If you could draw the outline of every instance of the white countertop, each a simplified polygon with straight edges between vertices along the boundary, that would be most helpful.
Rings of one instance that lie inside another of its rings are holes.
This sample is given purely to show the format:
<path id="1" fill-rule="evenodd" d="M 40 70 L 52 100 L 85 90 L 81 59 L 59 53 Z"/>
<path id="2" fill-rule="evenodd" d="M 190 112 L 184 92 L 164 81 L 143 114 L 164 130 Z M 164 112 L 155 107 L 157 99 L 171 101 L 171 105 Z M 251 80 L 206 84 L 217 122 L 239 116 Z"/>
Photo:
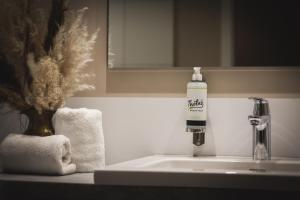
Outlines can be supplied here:
<path id="1" fill-rule="evenodd" d="M 286 159 L 284 160 L 276 159 L 264 162 L 264 166 L 266 167 L 266 171 L 250 171 L 245 169 L 251 168 L 254 161 L 248 158 L 214 157 L 210 157 L 196 158 L 184 156 L 172 156 L 156 155 L 129 161 L 109 166 L 102 170 L 98 170 L 94 173 L 77 173 L 70 175 L 58 176 L 15 174 L 0 173 L 0 182 L 7 182 L 44 183 L 95 185 L 118 186 L 122 185 L 129 186 L 163 186 L 190 187 L 235 188 L 261 189 L 300 190 L 299 186 L 300 182 L 300 175 L 299 173 L 300 159 Z M 286 172 L 279 170 L 287 170 Z"/>

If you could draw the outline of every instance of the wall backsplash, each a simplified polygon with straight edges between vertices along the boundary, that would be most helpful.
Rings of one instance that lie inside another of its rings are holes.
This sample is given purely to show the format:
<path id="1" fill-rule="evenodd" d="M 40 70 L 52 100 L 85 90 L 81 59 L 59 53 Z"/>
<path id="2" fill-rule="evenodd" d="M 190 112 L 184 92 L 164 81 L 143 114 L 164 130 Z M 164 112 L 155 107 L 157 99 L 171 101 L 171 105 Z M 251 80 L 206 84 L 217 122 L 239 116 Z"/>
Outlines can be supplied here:
<path id="1" fill-rule="evenodd" d="M 106 144 L 106 154 L 107 164 L 110 164 L 131 159 L 153 154 L 192 154 L 192 135 L 185 132 L 185 98 L 159 98 L 137 97 L 74 97 L 67 102 L 67 106 L 75 108 L 78 107 L 97 108 L 103 112 L 103 125 Z M 244 156 L 251 156 L 252 146 L 252 128 L 249 124 L 247 117 L 252 112 L 253 104 L 254 103 L 245 98 L 208 98 L 208 124 L 206 136 L 206 143 L 203 149 L 203 155 L 221 155 Z M 269 99 L 272 119 L 272 156 L 300 157 L 300 131 L 299 127 L 300 111 L 300 99 L 281 99 Z M 20 132 L 20 124 L 19 115 L 14 113 L 0 115 L 0 141 L 8 132 Z"/>

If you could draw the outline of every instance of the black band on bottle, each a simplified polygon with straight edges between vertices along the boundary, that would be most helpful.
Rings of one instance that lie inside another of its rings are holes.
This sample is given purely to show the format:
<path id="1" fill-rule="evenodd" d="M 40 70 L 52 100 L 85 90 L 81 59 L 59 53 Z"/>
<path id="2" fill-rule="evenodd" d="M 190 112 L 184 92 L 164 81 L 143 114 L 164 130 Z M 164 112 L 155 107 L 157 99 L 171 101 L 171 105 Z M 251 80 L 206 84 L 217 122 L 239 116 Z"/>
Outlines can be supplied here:
<path id="1" fill-rule="evenodd" d="M 187 120 L 186 123 L 186 125 L 191 126 L 206 126 L 206 121 L 202 121 L 201 119 L 201 121 L 197 120 Z"/>

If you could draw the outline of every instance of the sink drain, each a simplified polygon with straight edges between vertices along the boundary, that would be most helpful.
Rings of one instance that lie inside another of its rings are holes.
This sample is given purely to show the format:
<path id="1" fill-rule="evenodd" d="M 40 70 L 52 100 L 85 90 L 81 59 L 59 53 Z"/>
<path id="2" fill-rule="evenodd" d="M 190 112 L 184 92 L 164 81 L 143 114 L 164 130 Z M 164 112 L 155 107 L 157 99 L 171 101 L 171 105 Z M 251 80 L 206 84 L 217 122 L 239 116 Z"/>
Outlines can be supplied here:
<path id="1" fill-rule="evenodd" d="M 195 168 L 192 170 L 197 171 L 206 171 L 202 168 Z"/>
<path id="2" fill-rule="evenodd" d="M 268 170 L 264 169 L 259 168 L 261 169 L 257 168 L 251 168 L 248 170 L 258 172 L 266 172 Z"/>

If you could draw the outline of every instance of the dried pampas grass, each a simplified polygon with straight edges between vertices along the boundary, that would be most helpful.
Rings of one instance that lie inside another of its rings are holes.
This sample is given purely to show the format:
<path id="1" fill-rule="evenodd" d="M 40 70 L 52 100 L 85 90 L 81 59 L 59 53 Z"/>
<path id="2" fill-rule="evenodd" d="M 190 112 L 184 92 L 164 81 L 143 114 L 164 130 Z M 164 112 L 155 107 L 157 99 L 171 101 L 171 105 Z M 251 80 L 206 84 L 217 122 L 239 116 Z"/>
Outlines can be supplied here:
<path id="1" fill-rule="evenodd" d="M 0 86 L 0 104 L 7 103 L 12 107 L 21 111 L 30 108 L 34 108 L 41 113 L 45 110 L 55 110 L 64 105 L 67 98 L 79 91 L 95 89 L 93 86 L 85 83 L 85 81 L 93 76 L 85 71 L 89 62 L 92 62 L 91 55 L 97 36 L 98 30 L 90 36 L 88 33 L 87 26 L 83 19 L 86 8 L 76 11 L 72 11 L 68 10 L 68 0 L 52 0 L 52 8 L 48 18 L 44 11 L 35 6 L 35 0 L 21 0 L 17 1 L 1 0 L 0 15 Z"/>
<path id="2" fill-rule="evenodd" d="M 63 92 L 61 87 L 62 77 L 59 71 L 59 67 L 55 61 L 51 57 L 47 56 L 42 57 L 37 63 L 35 62 L 32 54 L 28 54 L 28 64 L 33 79 L 29 90 L 27 90 L 26 99 L 27 103 L 35 107 L 35 109 L 41 113 L 44 110 L 55 110 L 63 105 Z"/>
<path id="3" fill-rule="evenodd" d="M 90 36 L 89 36 L 86 25 L 83 21 L 83 16 L 87 8 L 84 8 L 76 12 L 72 11 L 67 13 L 64 25 L 60 27 L 54 41 L 54 47 L 50 54 L 50 56 L 56 60 L 59 66 L 61 73 L 63 77 L 62 85 L 62 89 L 64 92 L 66 98 L 72 96 L 76 92 L 84 90 L 90 90 L 95 88 L 92 85 L 84 84 L 84 81 L 93 75 L 83 72 L 89 62 L 93 61 L 91 58 L 91 52 L 95 43 L 97 36 L 98 30 Z"/>

